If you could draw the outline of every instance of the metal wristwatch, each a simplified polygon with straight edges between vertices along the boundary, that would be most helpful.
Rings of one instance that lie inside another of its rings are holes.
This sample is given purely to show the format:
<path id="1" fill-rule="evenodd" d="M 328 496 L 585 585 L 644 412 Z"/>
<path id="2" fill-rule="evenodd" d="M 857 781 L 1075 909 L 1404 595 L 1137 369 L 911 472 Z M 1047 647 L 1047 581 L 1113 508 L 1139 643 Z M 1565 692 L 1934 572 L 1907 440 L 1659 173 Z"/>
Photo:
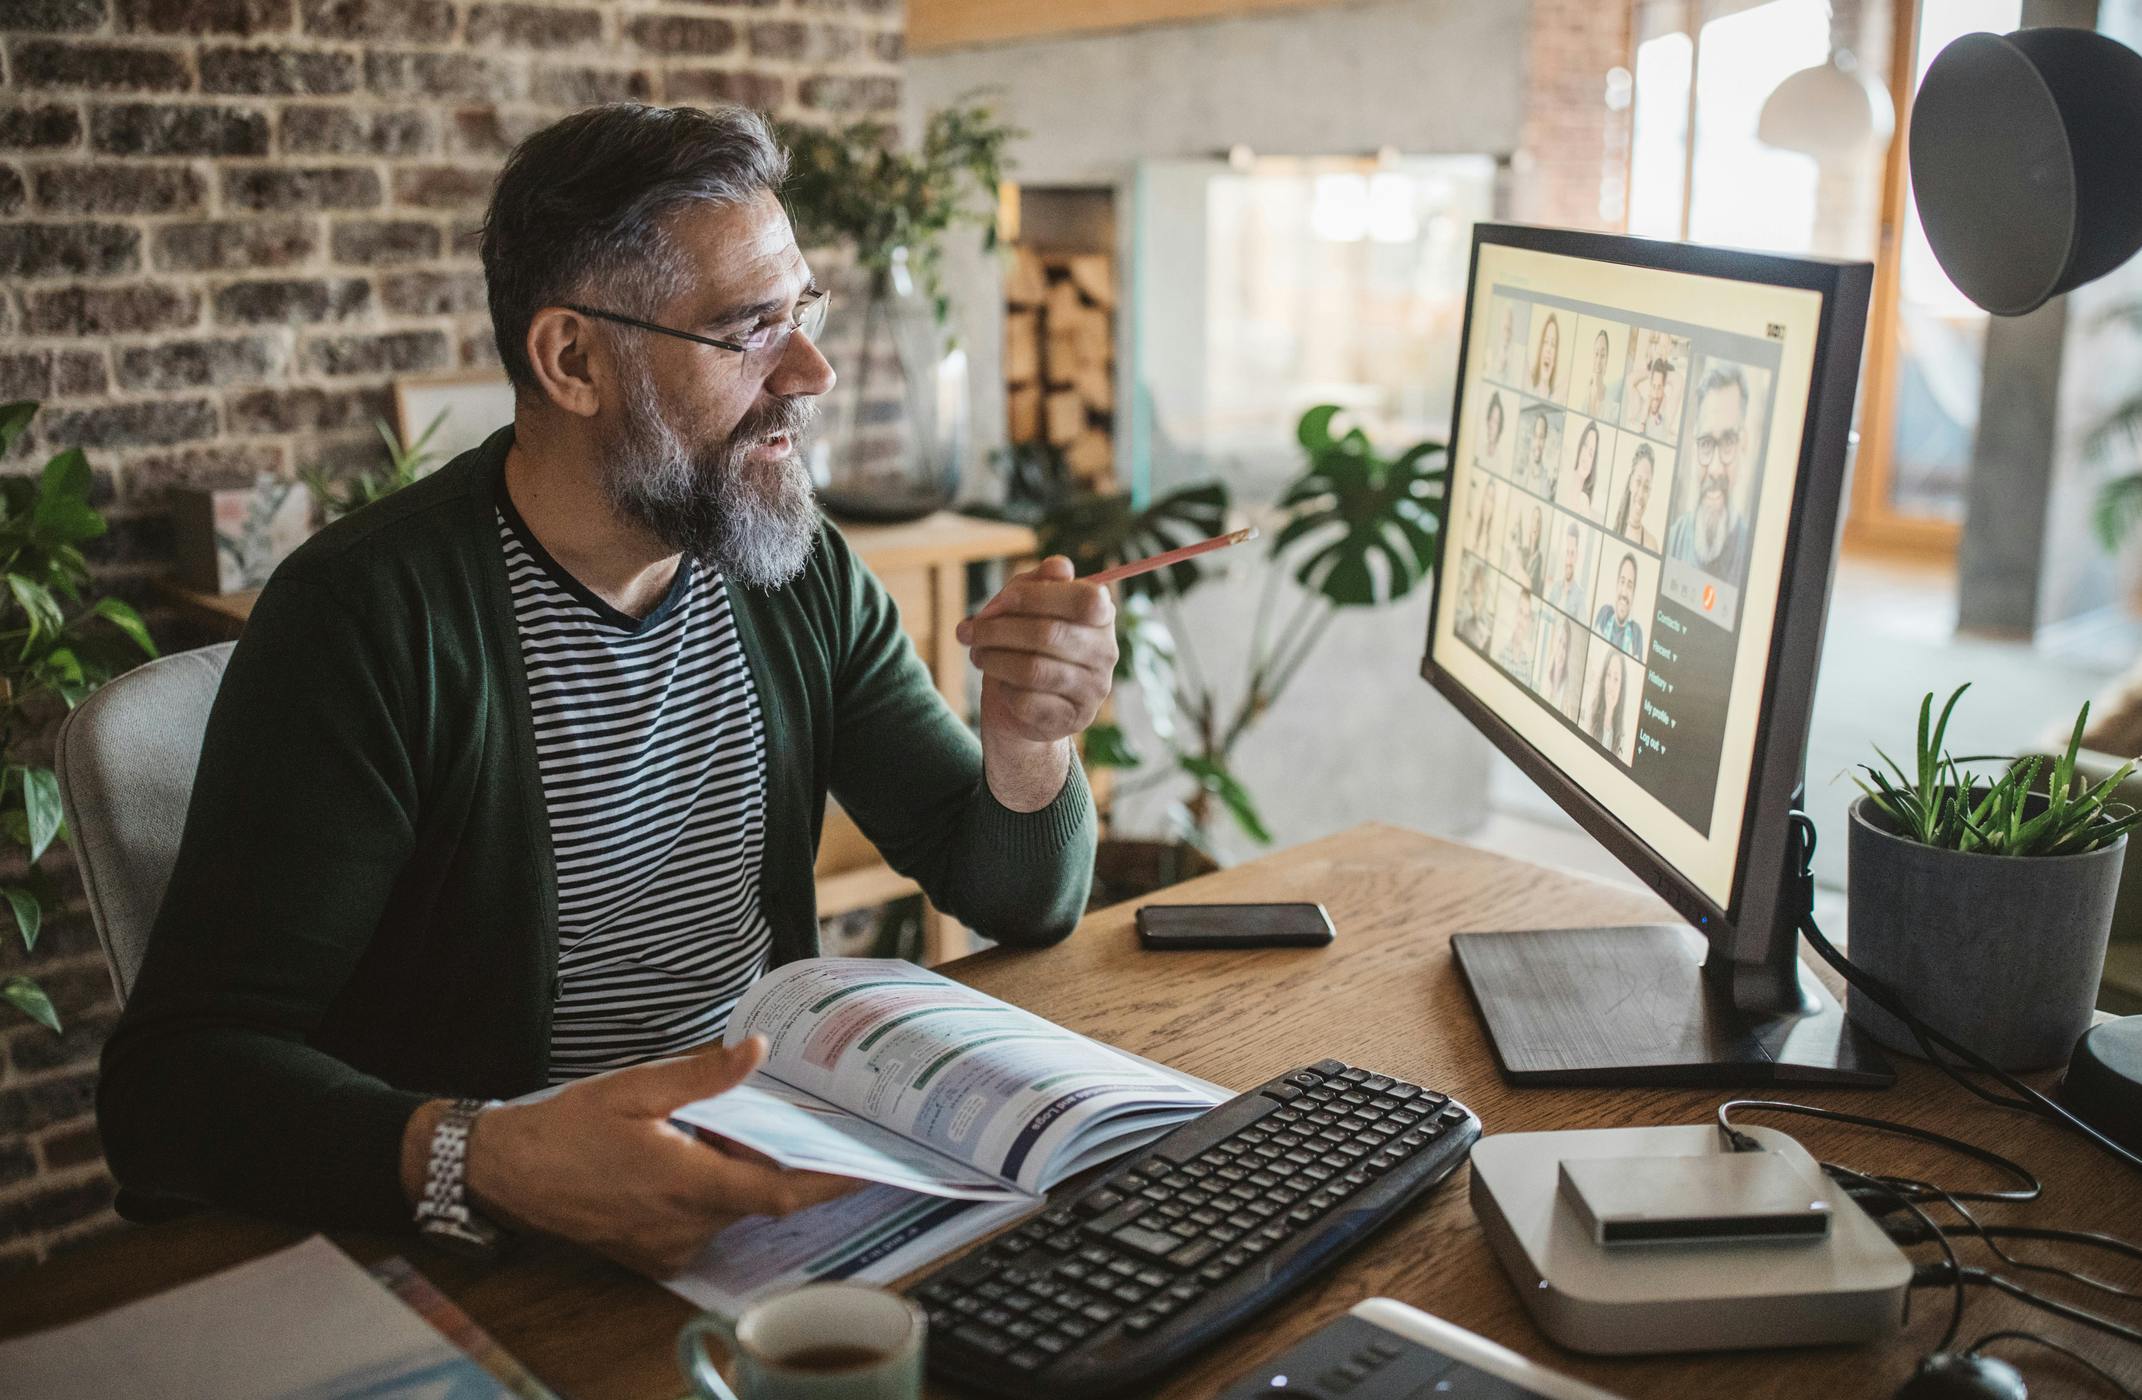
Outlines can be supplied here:
<path id="1" fill-rule="evenodd" d="M 497 1104 L 497 1100 L 462 1099 L 451 1102 L 432 1133 L 424 1195 L 416 1207 L 415 1220 L 423 1237 L 463 1257 L 484 1258 L 495 1254 L 503 1242 L 503 1230 L 471 1208 L 466 1187 L 467 1144 L 476 1116 Z"/>

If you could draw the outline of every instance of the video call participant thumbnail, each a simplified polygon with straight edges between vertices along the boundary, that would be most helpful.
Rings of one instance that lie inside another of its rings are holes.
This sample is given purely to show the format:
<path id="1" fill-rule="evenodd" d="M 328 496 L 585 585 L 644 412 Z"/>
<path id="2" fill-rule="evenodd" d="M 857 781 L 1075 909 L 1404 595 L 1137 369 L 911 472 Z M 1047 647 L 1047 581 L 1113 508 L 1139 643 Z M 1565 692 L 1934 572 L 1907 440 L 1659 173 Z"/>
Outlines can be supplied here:
<path id="1" fill-rule="evenodd" d="M 1713 361 L 1697 390 L 1693 441 L 1682 458 L 1682 486 L 1676 497 L 1681 510 L 1667 530 L 1666 554 L 1736 588 L 1742 584 L 1747 564 L 1749 524 L 1743 503 L 1755 482 L 1743 478 L 1743 470 L 1755 468 L 1750 446 L 1750 384 L 1747 372 L 1739 365 Z"/>

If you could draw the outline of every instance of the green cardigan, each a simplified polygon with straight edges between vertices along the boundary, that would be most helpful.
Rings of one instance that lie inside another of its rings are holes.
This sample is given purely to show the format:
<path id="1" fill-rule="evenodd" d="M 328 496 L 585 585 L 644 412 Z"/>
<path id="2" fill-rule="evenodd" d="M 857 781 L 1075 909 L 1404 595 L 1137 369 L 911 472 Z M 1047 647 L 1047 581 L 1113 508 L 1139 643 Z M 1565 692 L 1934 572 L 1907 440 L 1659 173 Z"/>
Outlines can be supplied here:
<path id="1" fill-rule="evenodd" d="M 323 1227 L 404 1228 L 411 1217 L 399 1183 L 400 1143 L 411 1112 L 431 1096 L 515 1097 L 545 1084 L 557 962 L 557 886 L 519 645 L 496 518 L 510 428 L 418 483 L 321 531 L 277 569 L 233 654 L 212 711 L 178 857 L 133 994 L 104 1052 L 97 1107 L 107 1157 L 131 1214 L 166 1214 L 176 1202 L 210 1202 Z M 916 879 L 937 906 L 1001 942 L 1038 946 L 1064 937 L 1081 913 L 1093 867 L 1094 809 L 1078 767 L 1050 807 L 1020 815 L 998 804 L 983 781 L 979 741 L 936 691 L 886 592 L 828 525 L 799 580 L 774 592 L 728 587 L 765 720 L 768 776 L 762 895 L 777 964 L 818 952 L 812 865 L 828 790 L 897 870 Z"/>

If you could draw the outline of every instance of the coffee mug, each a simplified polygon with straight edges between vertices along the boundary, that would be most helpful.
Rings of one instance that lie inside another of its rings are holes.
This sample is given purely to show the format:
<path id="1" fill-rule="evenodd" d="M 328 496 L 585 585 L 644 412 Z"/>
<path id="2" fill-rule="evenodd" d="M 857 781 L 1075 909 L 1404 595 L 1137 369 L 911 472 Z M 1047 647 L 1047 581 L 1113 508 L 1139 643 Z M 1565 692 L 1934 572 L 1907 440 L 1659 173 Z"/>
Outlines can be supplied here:
<path id="1" fill-rule="evenodd" d="M 677 1341 L 679 1366 L 697 1394 L 707 1400 L 843 1400 L 918 1400 L 921 1390 L 926 1319 L 920 1309 L 898 1293 L 858 1284 L 820 1282 L 753 1304 L 732 1324 L 707 1313 L 688 1321 Z M 722 1340 L 732 1360 L 731 1380 L 726 1382 L 709 1360 L 702 1342 L 709 1335 Z"/>

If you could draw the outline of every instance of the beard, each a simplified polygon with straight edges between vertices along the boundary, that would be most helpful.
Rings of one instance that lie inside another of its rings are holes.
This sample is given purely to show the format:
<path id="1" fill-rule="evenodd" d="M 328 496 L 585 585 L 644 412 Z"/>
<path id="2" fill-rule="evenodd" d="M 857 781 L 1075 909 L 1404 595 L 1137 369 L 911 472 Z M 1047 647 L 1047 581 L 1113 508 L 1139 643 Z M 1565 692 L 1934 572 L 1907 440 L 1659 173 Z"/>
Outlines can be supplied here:
<path id="1" fill-rule="evenodd" d="M 742 584 L 772 591 L 800 575 L 815 545 L 820 517 L 804 460 L 804 441 L 818 414 L 815 399 L 782 397 L 748 411 L 724 439 L 694 446 L 664 415 L 644 362 L 635 365 L 626 418 L 602 455 L 602 489 L 611 507 L 667 547 Z M 772 463 L 751 461 L 748 454 L 769 437 L 786 434 L 789 453 Z"/>
<path id="2" fill-rule="evenodd" d="M 1714 489 L 1714 479 L 1706 477 L 1695 513 L 1695 544 L 1699 562 L 1707 565 L 1716 562 L 1728 547 L 1731 520 L 1727 495 L 1721 490 Z"/>

